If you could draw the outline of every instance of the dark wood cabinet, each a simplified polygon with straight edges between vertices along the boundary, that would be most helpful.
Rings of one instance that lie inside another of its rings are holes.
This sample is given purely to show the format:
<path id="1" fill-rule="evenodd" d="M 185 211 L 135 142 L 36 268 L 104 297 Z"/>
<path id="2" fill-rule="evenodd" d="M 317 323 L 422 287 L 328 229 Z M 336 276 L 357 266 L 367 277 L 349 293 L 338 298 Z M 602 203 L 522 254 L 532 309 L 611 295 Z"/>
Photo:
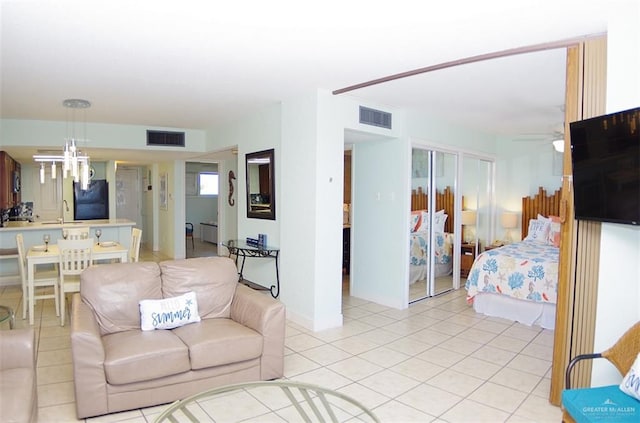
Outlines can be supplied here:
<path id="1" fill-rule="evenodd" d="M 350 272 L 350 225 L 343 225 L 343 261 L 342 265 L 343 269 L 343 273 L 348 275 Z"/>
<path id="2" fill-rule="evenodd" d="M 1 209 L 12 207 L 21 202 L 21 173 L 20 164 L 16 161 L 4 151 L 0 151 L 0 207 Z"/>
<path id="3" fill-rule="evenodd" d="M 460 278 L 467 278 L 469 274 L 471 268 L 476 257 L 476 243 L 463 243 L 461 246 L 461 251 Z M 480 247 L 478 243 L 478 248 Z"/>

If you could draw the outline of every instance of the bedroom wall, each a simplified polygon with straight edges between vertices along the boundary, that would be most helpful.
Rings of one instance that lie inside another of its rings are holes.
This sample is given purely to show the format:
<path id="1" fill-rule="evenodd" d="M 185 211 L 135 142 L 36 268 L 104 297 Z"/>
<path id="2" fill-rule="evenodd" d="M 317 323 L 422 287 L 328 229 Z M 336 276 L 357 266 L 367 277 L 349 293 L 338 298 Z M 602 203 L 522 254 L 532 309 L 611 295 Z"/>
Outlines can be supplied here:
<path id="1" fill-rule="evenodd" d="M 640 252 L 640 227 L 636 226 L 603 223 L 601 232 L 600 265 L 594 346 L 595 351 L 604 350 L 613 344 L 629 326 L 640 320 Z M 628 2 L 628 7 L 611 10 L 607 40 L 607 113 L 618 111 L 640 106 L 640 17 L 640 4 L 636 2 Z M 620 383 L 620 376 L 614 368 L 601 360 L 596 360 L 593 365 L 592 374 L 592 386 Z"/>
<path id="2" fill-rule="evenodd" d="M 353 149 L 353 175 L 357 185 L 352 196 L 354 205 L 352 233 L 357 242 L 351 258 L 353 265 L 351 291 L 351 295 L 399 309 L 406 308 L 408 291 L 408 223 L 398 217 L 408 215 L 409 206 L 406 200 L 408 196 L 402 194 L 408 190 L 409 145 L 406 139 L 389 139 L 356 144 Z"/>
<path id="3" fill-rule="evenodd" d="M 519 213 L 518 227 L 510 232 L 515 241 L 521 239 L 520 213 L 522 208 L 522 197 L 535 194 L 541 185 L 550 196 L 556 190 L 560 188 L 562 171 L 561 165 L 562 155 L 556 152 L 550 142 L 546 143 L 503 140 L 496 140 L 497 157 L 496 166 L 496 196 L 497 216 L 499 217 L 503 211 L 514 211 Z M 497 235 L 504 232 L 499 223 L 496 228 Z"/>

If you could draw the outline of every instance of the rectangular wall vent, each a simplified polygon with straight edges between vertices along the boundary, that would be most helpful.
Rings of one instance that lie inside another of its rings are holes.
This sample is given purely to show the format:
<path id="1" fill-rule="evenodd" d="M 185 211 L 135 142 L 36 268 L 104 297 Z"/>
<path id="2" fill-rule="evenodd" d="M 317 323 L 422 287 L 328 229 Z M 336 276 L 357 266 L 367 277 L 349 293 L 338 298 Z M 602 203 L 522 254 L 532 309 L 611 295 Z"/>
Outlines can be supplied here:
<path id="1" fill-rule="evenodd" d="M 360 123 L 365 124 L 371 125 L 384 128 L 391 129 L 392 125 L 392 117 L 391 113 L 381 111 L 361 106 L 360 107 Z"/>
<path id="2" fill-rule="evenodd" d="M 185 147 L 185 133 L 183 132 L 155 131 L 153 130 L 147 130 L 147 145 L 156 146 L 168 146 Z"/>

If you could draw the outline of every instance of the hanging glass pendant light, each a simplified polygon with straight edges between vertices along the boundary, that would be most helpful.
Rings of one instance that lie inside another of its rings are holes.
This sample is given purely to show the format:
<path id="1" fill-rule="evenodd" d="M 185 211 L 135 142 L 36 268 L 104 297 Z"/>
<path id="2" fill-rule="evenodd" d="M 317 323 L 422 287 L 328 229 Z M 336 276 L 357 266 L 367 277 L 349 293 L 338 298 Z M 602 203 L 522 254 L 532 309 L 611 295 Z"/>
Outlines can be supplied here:
<path id="1" fill-rule="evenodd" d="M 56 180 L 57 174 L 56 163 L 60 162 L 62 164 L 61 168 L 64 179 L 71 173 L 75 182 L 80 182 L 83 190 L 87 190 L 89 183 L 89 163 L 90 159 L 88 155 L 83 155 L 78 146 L 78 139 L 76 135 L 76 125 L 75 112 L 78 110 L 84 110 L 92 106 L 89 101 L 81 99 L 65 99 L 62 104 L 73 113 L 71 119 L 67 119 L 67 131 L 71 132 L 69 137 L 65 139 L 65 141 L 61 155 L 34 155 L 33 158 L 36 162 L 41 162 L 40 177 L 41 184 L 45 184 L 45 173 L 44 162 L 51 162 L 51 178 Z M 86 143 L 86 118 L 83 123 Z"/>

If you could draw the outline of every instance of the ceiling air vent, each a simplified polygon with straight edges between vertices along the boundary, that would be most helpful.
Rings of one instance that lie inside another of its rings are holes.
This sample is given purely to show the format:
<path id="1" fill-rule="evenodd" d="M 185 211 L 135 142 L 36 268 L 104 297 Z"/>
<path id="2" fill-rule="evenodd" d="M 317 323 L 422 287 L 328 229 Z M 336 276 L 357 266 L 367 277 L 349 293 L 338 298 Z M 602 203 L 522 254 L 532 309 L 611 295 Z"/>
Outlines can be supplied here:
<path id="1" fill-rule="evenodd" d="M 391 113 L 381 111 L 361 106 L 360 107 L 360 123 L 365 124 L 371 125 L 388 129 L 391 129 L 392 123 L 392 117 Z"/>
<path id="2" fill-rule="evenodd" d="M 185 133 L 183 132 L 155 131 L 151 130 L 147 130 L 147 145 L 156 146 L 168 146 L 185 147 Z"/>

